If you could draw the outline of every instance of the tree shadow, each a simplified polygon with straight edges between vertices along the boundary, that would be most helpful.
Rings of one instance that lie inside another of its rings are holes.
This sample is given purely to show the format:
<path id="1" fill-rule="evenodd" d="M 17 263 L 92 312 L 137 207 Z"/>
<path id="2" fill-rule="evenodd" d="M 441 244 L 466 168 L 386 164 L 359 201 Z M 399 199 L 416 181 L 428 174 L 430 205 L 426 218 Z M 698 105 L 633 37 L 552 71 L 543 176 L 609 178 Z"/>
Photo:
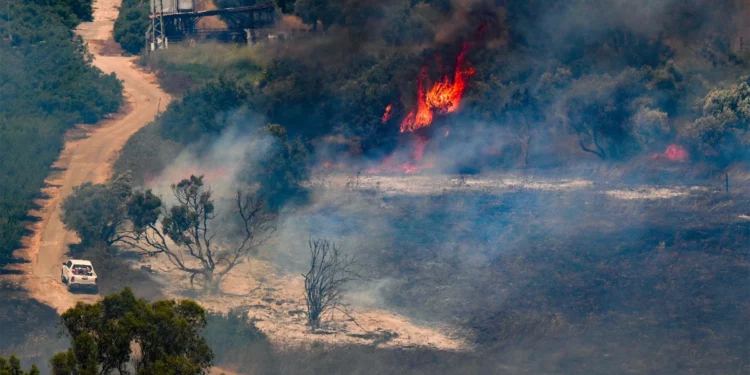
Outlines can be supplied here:
<path id="1" fill-rule="evenodd" d="M 0 269 L 0 276 L 11 275 L 23 275 L 24 273 L 24 271 L 20 270 L 10 269 L 6 269 L 2 268 L 4 269 Z"/>

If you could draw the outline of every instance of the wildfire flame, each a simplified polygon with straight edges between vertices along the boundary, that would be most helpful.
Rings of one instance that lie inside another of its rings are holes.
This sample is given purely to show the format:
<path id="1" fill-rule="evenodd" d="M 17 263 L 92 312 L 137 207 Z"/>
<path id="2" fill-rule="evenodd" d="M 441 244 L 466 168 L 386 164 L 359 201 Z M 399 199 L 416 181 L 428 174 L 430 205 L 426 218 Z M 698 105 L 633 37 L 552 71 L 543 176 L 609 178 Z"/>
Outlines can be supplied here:
<path id="1" fill-rule="evenodd" d="M 689 156 L 688 152 L 681 146 L 676 144 L 670 144 L 666 149 L 664 153 L 657 153 L 652 155 L 652 159 L 666 159 L 672 161 L 679 162 L 683 162 L 687 160 Z"/>
<path id="2" fill-rule="evenodd" d="M 470 43 L 465 42 L 457 58 L 453 75 L 445 75 L 439 80 L 431 85 L 428 79 L 427 66 L 423 66 L 420 74 L 417 79 L 417 106 L 409 112 L 400 125 L 400 131 L 412 133 L 419 129 L 427 127 L 431 125 L 436 115 L 445 115 L 457 111 L 466 88 L 468 79 L 476 72 L 473 68 L 465 66 Z M 428 143 L 428 138 L 424 135 L 417 135 L 412 144 L 411 160 L 404 162 L 398 160 L 394 154 L 385 158 L 379 167 L 367 170 L 368 174 L 376 174 L 384 172 L 395 173 L 415 174 L 434 167 L 433 161 L 428 158 L 424 158 L 425 149 Z M 388 104 L 381 119 L 384 124 L 393 116 L 393 106 Z M 485 24 L 478 31 L 478 35 L 484 32 Z M 450 131 L 446 129 L 445 138 L 449 135 Z"/>
<path id="3" fill-rule="evenodd" d="M 474 69 L 464 67 L 469 45 L 468 43 L 464 43 L 462 50 L 457 59 L 455 71 L 452 78 L 446 76 L 432 86 L 429 90 L 425 92 L 425 83 L 427 76 L 425 66 L 417 81 L 418 87 L 417 109 L 412 109 L 403 121 L 400 128 L 400 132 L 413 132 L 418 129 L 431 125 L 435 114 L 442 115 L 454 112 L 458 109 L 461 100 L 467 85 L 467 79 L 475 73 Z M 385 113 L 389 113 L 388 106 Z"/>
<path id="4" fill-rule="evenodd" d="M 369 174 L 394 173 L 417 174 L 426 169 L 430 169 L 434 167 L 434 164 L 432 160 L 422 160 L 424 156 L 424 151 L 428 143 L 427 137 L 423 136 L 418 136 L 414 141 L 412 154 L 411 156 L 413 160 L 401 163 L 398 162 L 395 155 L 391 155 L 385 158 L 379 167 L 369 169 L 365 172 Z"/>
<path id="5" fill-rule="evenodd" d="M 388 105 L 386 108 L 381 120 L 383 124 L 387 123 L 390 119 L 392 115 L 392 105 Z"/>

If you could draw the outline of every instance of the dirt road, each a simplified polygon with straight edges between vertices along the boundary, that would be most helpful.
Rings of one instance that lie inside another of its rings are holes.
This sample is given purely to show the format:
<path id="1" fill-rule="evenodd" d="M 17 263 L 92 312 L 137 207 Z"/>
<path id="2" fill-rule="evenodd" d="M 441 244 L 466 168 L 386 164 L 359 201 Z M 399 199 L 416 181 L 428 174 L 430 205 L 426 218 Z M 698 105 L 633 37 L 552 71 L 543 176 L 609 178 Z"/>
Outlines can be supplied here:
<path id="1" fill-rule="evenodd" d="M 87 42 L 94 57 L 94 65 L 106 73 L 114 73 L 123 81 L 127 104 L 120 113 L 92 127 L 83 128 L 88 137 L 67 142 L 55 166 L 65 171 L 48 177 L 48 183 L 53 187 L 46 190 L 50 198 L 41 202 L 42 208 L 37 214 L 43 218 L 33 228 L 35 234 L 25 239 L 26 248 L 19 255 L 30 260 L 23 283 L 32 297 L 61 311 L 73 306 L 77 301 L 93 302 L 98 296 L 69 293 L 60 282 L 60 266 L 67 251 L 67 245 L 78 241 L 75 234 L 65 230 L 59 216 L 61 201 L 72 192 L 73 187 L 89 181 L 97 183 L 105 182 L 110 176 L 112 165 L 121 149 L 130 136 L 154 119 L 159 105 L 163 109 L 171 98 L 158 87 L 155 78 L 137 69 L 132 58 L 120 56 L 105 56 L 102 47 L 111 38 L 113 26 L 121 0 L 95 0 L 94 22 L 82 23 L 76 32 Z"/>

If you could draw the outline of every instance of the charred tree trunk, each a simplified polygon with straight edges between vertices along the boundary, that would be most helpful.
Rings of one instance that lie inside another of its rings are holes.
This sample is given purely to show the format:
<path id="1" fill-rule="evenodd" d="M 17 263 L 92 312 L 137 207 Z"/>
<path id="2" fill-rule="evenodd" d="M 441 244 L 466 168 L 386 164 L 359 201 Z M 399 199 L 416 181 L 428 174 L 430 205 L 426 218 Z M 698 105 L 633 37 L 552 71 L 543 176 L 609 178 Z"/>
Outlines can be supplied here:
<path id="1" fill-rule="evenodd" d="M 314 330 L 320 328 L 322 316 L 328 311 L 336 310 L 341 304 L 344 285 L 356 279 L 361 278 L 354 269 L 358 266 L 355 258 L 341 254 L 340 248 L 330 241 L 325 239 L 314 239 L 310 238 L 308 244 L 311 257 L 309 271 L 303 275 L 304 281 L 308 325 Z"/>
<path id="2" fill-rule="evenodd" d="M 600 146 L 598 141 L 597 132 L 594 130 L 592 133 L 593 142 L 596 150 L 587 147 L 584 142 L 583 139 L 579 139 L 579 144 L 583 151 L 591 153 L 596 155 L 603 160 L 607 159 L 606 158 L 606 154 L 603 148 Z"/>

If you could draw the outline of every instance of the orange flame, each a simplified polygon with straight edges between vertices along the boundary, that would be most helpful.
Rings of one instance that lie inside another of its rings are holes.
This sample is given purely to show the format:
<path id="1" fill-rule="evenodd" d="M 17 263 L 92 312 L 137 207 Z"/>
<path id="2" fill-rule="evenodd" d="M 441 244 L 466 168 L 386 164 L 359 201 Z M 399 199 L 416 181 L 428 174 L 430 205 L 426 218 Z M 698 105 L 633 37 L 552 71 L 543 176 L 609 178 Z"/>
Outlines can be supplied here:
<path id="1" fill-rule="evenodd" d="M 474 69 L 470 68 L 464 68 L 465 61 L 468 51 L 469 43 L 464 43 L 463 48 L 457 59 L 456 68 L 452 79 L 446 76 L 436 83 L 425 93 L 424 86 L 424 82 L 426 78 L 426 67 L 422 68 L 422 72 L 418 80 L 418 101 L 417 108 L 411 111 L 402 122 L 400 132 L 413 132 L 418 129 L 431 125 L 435 114 L 443 115 L 454 112 L 458 109 L 461 100 L 467 85 L 467 79 L 475 73 Z"/>
<path id="2" fill-rule="evenodd" d="M 396 159 L 395 153 L 384 159 L 379 167 L 369 169 L 365 172 L 369 174 L 394 173 L 417 174 L 424 170 L 428 170 L 434 168 L 434 164 L 432 160 L 427 159 L 423 161 L 425 149 L 428 143 L 427 137 L 423 136 L 417 136 L 414 141 L 413 147 L 413 151 L 411 155 L 412 161 L 400 162 Z"/>
<path id="3" fill-rule="evenodd" d="M 687 160 L 689 156 L 688 152 L 682 146 L 675 144 L 670 144 L 666 149 L 664 153 L 656 153 L 652 155 L 652 159 L 665 159 L 676 162 L 683 162 Z"/>
<path id="4" fill-rule="evenodd" d="M 392 115 L 392 105 L 389 104 L 386 108 L 381 120 L 382 120 L 383 125 L 384 124 L 389 121 Z"/>

